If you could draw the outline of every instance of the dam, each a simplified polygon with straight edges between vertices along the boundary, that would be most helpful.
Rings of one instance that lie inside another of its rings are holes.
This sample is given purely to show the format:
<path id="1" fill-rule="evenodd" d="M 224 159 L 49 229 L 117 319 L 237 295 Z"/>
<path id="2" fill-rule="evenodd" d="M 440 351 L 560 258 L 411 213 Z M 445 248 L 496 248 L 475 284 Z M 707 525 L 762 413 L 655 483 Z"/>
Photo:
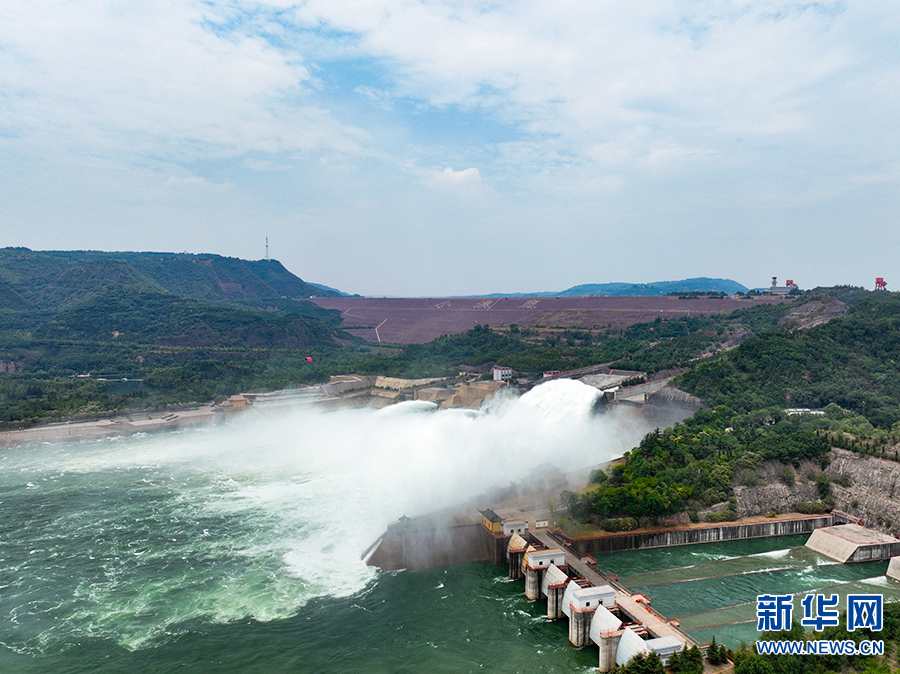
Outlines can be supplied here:
<path id="1" fill-rule="evenodd" d="M 508 538 L 507 561 L 510 578 L 524 578 L 524 594 L 530 601 L 546 600 L 548 620 L 568 619 L 568 639 L 574 647 L 583 648 L 593 644 L 598 646 L 598 671 L 607 672 L 626 663 L 636 654 L 658 653 L 664 665 L 673 653 L 700 644 L 650 607 L 650 599 L 640 593 L 632 593 L 615 579 L 601 571 L 592 557 L 576 555 L 546 528 L 524 533 L 516 533 Z M 491 534 L 497 519 L 496 513 L 488 509 L 483 515 L 483 528 Z"/>
<path id="2" fill-rule="evenodd" d="M 848 519 L 838 512 L 829 515 L 785 517 L 775 520 L 741 522 L 603 536 L 618 542 L 606 544 L 603 559 L 583 551 L 597 542 L 592 539 L 568 538 L 531 514 L 498 508 L 460 522 L 453 522 L 454 553 L 458 561 L 465 561 L 463 551 L 505 567 L 503 577 L 524 582 L 519 592 L 534 603 L 549 623 L 564 622 L 566 637 L 578 648 L 598 646 L 598 666 L 612 666 L 619 648 L 637 645 L 629 634 L 619 635 L 614 619 L 631 628 L 640 625 L 638 637 L 651 646 L 663 646 L 654 640 L 670 636 L 687 645 L 707 642 L 713 637 L 731 647 L 757 638 L 755 604 L 756 594 L 774 592 L 794 594 L 795 614 L 801 614 L 800 600 L 806 593 L 826 590 L 844 596 L 853 593 L 880 593 L 889 601 L 900 601 L 900 558 L 894 559 L 894 575 L 885 575 L 887 562 L 868 561 L 852 564 L 839 563 L 805 545 L 813 533 L 840 525 Z M 391 556 L 395 568 L 427 568 L 427 555 L 405 560 L 398 556 L 399 522 L 370 558 L 369 563 Z M 416 542 L 441 540 L 421 519 L 406 522 L 405 546 L 416 548 Z M 503 532 L 504 521 L 527 520 L 527 535 Z M 595 606 L 609 610 L 606 586 L 610 587 L 615 608 L 612 618 Z M 576 590 L 587 611 L 571 609 Z M 565 563 L 553 556 L 564 553 Z"/>
<path id="3" fill-rule="evenodd" d="M 506 564 L 507 554 L 521 555 L 525 550 L 507 550 L 508 534 L 503 534 L 499 524 L 496 531 L 485 530 L 479 514 L 469 513 L 441 513 L 414 519 L 404 517 L 390 527 L 363 555 L 367 564 L 389 570 L 422 568 L 474 561 L 489 560 L 497 564 Z M 775 519 L 760 518 L 756 521 L 705 525 L 572 538 L 558 531 L 554 532 L 560 543 L 580 556 L 687 545 L 813 533 L 817 529 L 835 524 L 834 515 L 784 517 Z M 548 524 L 532 513 L 499 509 L 498 524 L 505 516 L 528 521 L 530 531 L 546 528 Z"/>

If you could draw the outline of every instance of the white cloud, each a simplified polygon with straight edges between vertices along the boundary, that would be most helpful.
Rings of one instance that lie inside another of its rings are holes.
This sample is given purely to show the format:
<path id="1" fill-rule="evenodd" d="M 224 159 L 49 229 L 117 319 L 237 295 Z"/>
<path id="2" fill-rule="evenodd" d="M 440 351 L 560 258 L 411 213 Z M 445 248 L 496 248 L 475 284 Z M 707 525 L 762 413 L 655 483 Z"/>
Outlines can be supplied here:
<path id="1" fill-rule="evenodd" d="M 276 47 L 254 30 L 229 29 L 229 22 L 241 22 L 239 7 L 193 2 L 161 2 L 127 3 L 42 1 L 39 12 L 33 3 L 10 0 L 0 10 L 0 86 L 5 94 L 0 104 L 4 126 L 22 137 L 45 137 L 51 144 L 94 154 L 130 152 L 179 160 L 246 153 L 333 149 L 354 151 L 362 134 L 337 123 L 327 111 L 301 101 L 314 81 L 300 54 Z"/>
<path id="2" fill-rule="evenodd" d="M 472 183 L 476 183 L 481 181 L 481 175 L 478 169 L 473 167 L 468 168 L 457 171 L 447 167 L 435 175 L 438 182 L 453 185 L 460 185 Z"/>
<path id="3" fill-rule="evenodd" d="M 185 177 L 173 176 L 169 176 L 164 182 L 165 187 L 184 188 L 201 188 L 215 190 L 227 189 L 231 186 L 226 183 L 215 183 L 196 175 L 183 176 Z"/>
<path id="4" fill-rule="evenodd" d="M 452 167 L 438 168 L 425 168 L 412 164 L 407 164 L 404 168 L 407 172 L 420 178 L 421 182 L 430 187 L 463 193 L 469 193 L 481 187 L 481 174 L 478 168 L 471 167 L 455 171 Z"/>
<path id="5" fill-rule="evenodd" d="M 459 229 L 493 242 L 516 240 L 518 260 L 533 255 L 535 241 L 559 246 L 558 264 L 548 255 L 544 282 L 506 280 L 496 285 L 562 287 L 553 276 L 575 274 L 567 250 L 575 239 L 585 269 L 611 249 L 628 250 L 639 231 L 648 263 L 674 278 L 683 264 L 695 265 L 687 275 L 716 275 L 707 266 L 720 260 L 722 274 L 733 261 L 736 237 L 760 243 L 755 255 L 745 255 L 747 269 L 773 254 L 759 231 L 776 225 L 818 234 L 795 247 L 784 237 L 777 254 L 818 260 L 818 268 L 833 269 L 852 256 L 826 251 L 849 227 L 872 229 L 879 251 L 891 251 L 898 190 L 900 79 L 900 14 L 889 0 L 860 3 L 714 0 L 651 0 L 635 3 L 517 0 L 148 0 L 133 4 L 118 0 L 6 0 L 0 3 L 0 181 L 4 193 L 0 227 L 13 243 L 58 247 L 87 245 L 71 222 L 80 223 L 101 245 L 169 249 L 187 246 L 168 242 L 193 232 L 192 248 L 200 249 L 212 222 L 218 230 L 214 242 L 236 255 L 257 238 L 260 221 L 280 223 L 282 240 L 296 237 L 297 272 L 315 264 L 320 281 L 354 290 L 383 281 L 384 276 L 335 277 L 329 246 L 342 246 L 342 274 L 367 269 L 373 253 L 397 256 L 397 284 L 415 278 L 416 288 L 368 287 L 372 292 L 416 292 L 430 282 L 430 292 L 479 291 L 487 287 L 449 288 L 424 251 L 439 250 L 463 260 Z M 616 264 L 633 274 L 626 260 L 606 256 L 601 280 L 617 280 Z M 711 253 L 710 231 L 721 244 L 720 254 Z M 325 245 L 308 246 L 316 227 Z M 416 272 L 398 261 L 425 260 Z"/>
<path id="6" fill-rule="evenodd" d="M 383 109 L 388 110 L 393 108 L 392 95 L 388 92 L 366 85 L 356 86 L 353 91 L 370 100 L 376 103 Z"/>
<path id="7" fill-rule="evenodd" d="M 536 1 L 475 3 L 363 0 L 337 3 L 330 0 L 309 0 L 297 9 L 298 20 L 351 33 L 356 54 L 385 59 L 394 86 L 378 96 L 406 97 L 435 107 L 454 106 L 495 116 L 543 138 L 544 149 L 557 148 L 573 154 L 578 162 L 593 159 L 584 149 L 628 136 L 632 129 L 650 128 L 654 145 L 704 145 L 739 136 L 771 143 L 771 138 L 816 130 L 825 103 L 818 89 L 849 68 L 865 46 L 865 35 L 843 34 L 835 27 L 856 10 L 837 3 L 811 5 L 708 0 L 699 2 L 587 3 L 562 0 L 551 4 Z M 871 19 L 896 23 L 889 2 L 871 5 Z M 628 153 L 640 157 L 638 147 Z"/>

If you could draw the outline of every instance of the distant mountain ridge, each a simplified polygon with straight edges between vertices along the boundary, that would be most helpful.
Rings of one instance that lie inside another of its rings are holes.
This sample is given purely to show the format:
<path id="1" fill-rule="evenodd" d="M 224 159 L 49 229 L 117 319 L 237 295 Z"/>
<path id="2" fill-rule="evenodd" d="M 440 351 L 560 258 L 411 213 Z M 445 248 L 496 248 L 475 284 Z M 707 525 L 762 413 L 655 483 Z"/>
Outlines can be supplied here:
<path id="1" fill-rule="evenodd" d="M 550 297 L 625 296 L 655 296 L 687 292 L 707 292 L 733 294 L 739 292 L 746 293 L 749 289 L 738 282 L 728 279 L 700 277 L 674 281 L 662 281 L 643 284 L 624 283 L 582 284 L 560 291 L 547 291 L 528 293 L 496 293 L 487 295 L 483 297 Z"/>
<path id="2" fill-rule="evenodd" d="M 53 308 L 66 305 L 84 296 L 101 290 L 112 285 L 136 292 L 165 293 L 202 301 L 279 299 L 284 298 L 307 298 L 311 296 L 338 297 L 343 293 L 305 282 L 290 272 L 278 260 L 261 260 L 251 261 L 210 254 L 84 251 L 35 251 L 25 248 L 2 248 L 0 255 L 0 308 Z"/>

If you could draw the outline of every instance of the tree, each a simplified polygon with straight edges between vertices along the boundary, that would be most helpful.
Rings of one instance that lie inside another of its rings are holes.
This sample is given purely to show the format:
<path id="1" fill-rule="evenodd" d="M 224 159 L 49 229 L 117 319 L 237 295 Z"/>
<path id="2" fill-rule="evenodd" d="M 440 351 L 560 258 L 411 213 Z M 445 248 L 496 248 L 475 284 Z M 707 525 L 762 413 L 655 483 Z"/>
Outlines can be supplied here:
<path id="1" fill-rule="evenodd" d="M 702 674 L 703 668 L 703 657 L 699 648 L 695 645 L 690 648 L 674 654 L 670 658 L 668 664 L 668 669 L 675 674 Z"/>
<path id="2" fill-rule="evenodd" d="M 631 658 L 626 665 L 619 670 L 619 674 L 665 674 L 666 671 L 657 653 L 653 652 L 646 656 L 639 654 Z"/>
<path id="3" fill-rule="evenodd" d="M 735 667 L 734 674 L 775 674 L 775 670 L 769 662 L 761 656 L 753 655 L 742 660 Z"/>

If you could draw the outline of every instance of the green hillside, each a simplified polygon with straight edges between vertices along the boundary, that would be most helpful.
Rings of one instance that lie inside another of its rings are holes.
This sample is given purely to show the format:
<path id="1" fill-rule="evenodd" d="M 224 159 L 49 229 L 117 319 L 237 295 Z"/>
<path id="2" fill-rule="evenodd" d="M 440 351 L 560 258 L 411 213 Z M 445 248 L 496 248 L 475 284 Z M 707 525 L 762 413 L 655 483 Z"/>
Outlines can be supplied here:
<path id="1" fill-rule="evenodd" d="M 628 283 L 616 282 L 597 284 L 581 284 L 564 290 L 520 293 L 494 293 L 483 296 L 488 297 L 562 297 L 567 296 L 576 297 L 599 296 L 656 296 L 687 293 L 718 294 L 728 295 L 748 292 L 748 288 L 737 282 L 729 279 L 700 277 L 681 280 L 643 283 Z"/>
<path id="2" fill-rule="evenodd" d="M 193 299 L 209 301 L 236 300 L 264 300 L 283 298 L 307 298 L 311 296 L 339 296 L 339 293 L 308 284 L 290 272 L 277 260 L 250 261 L 208 254 L 82 251 L 33 251 L 23 248 L 0 248 L 0 290 L 7 289 L 10 296 L 34 308 L 56 308 L 109 286 L 125 287 L 133 291 L 167 293 Z"/>
<path id="3" fill-rule="evenodd" d="M 674 281 L 664 281 L 641 284 L 615 283 L 593 284 L 582 284 L 560 292 L 558 296 L 655 296 L 676 293 L 694 292 L 734 294 L 739 292 L 746 293 L 749 289 L 733 280 L 701 277 Z"/>
<path id="4" fill-rule="evenodd" d="M 126 409 L 159 409 L 170 405 L 218 399 L 248 387 L 268 388 L 285 387 L 322 376 L 310 371 L 307 355 L 330 350 L 339 353 L 353 340 L 336 328 L 341 315 L 299 298 L 324 292 L 302 281 L 274 260 L 251 262 L 222 256 L 153 253 L 39 252 L 21 248 L 0 249 L 0 427 L 23 427 L 48 419 L 80 418 L 114 413 Z M 123 393 L 100 381 L 77 376 L 86 373 L 100 373 L 144 382 L 141 386 Z"/>
<path id="5" fill-rule="evenodd" d="M 319 321 L 293 313 L 266 313 L 247 308 L 207 303 L 160 293 L 134 292 L 122 287 L 110 287 L 60 311 L 49 321 L 34 331 L 34 336 L 39 339 L 73 340 L 95 342 L 112 342 L 194 347 L 305 348 L 337 343 L 335 330 Z"/>
<path id="6" fill-rule="evenodd" d="M 842 294 L 842 299 L 851 305 L 848 313 L 843 317 L 807 330 L 774 330 L 747 340 L 736 349 L 711 362 L 702 363 L 681 377 L 680 385 L 713 405 L 724 405 L 741 412 L 770 407 L 824 407 L 831 403 L 866 417 L 874 426 L 887 428 L 900 420 L 900 295 L 893 293 L 860 291 Z"/>
<path id="7" fill-rule="evenodd" d="M 610 531 L 637 527 L 641 518 L 660 518 L 685 510 L 691 513 L 729 501 L 729 507 L 714 514 L 719 520 L 736 518 L 733 486 L 758 484 L 757 469 L 763 461 L 773 459 L 795 467 L 803 458 L 823 461 L 832 445 L 894 460 L 900 458 L 900 294 L 841 288 L 808 292 L 804 299 L 767 331 L 745 340 L 736 348 L 700 362 L 676 380 L 678 386 L 704 399 L 710 406 L 674 428 L 649 434 L 610 475 L 596 475 L 598 486 L 579 495 L 567 494 L 567 507 L 576 518 L 599 517 Z M 804 306 L 825 299 L 849 304 L 847 315 L 808 329 L 797 329 L 794 319 L 803 313 Z M 824 512 L 834 505 L 827 478 L 817 478 L 820 500 L 793 505 L 800 512 Z M 787 414 L 786 408 L 824 408 L 823 415 Z M 784 469 L 785 480 L 793 480 L 793 470 Z"/>

